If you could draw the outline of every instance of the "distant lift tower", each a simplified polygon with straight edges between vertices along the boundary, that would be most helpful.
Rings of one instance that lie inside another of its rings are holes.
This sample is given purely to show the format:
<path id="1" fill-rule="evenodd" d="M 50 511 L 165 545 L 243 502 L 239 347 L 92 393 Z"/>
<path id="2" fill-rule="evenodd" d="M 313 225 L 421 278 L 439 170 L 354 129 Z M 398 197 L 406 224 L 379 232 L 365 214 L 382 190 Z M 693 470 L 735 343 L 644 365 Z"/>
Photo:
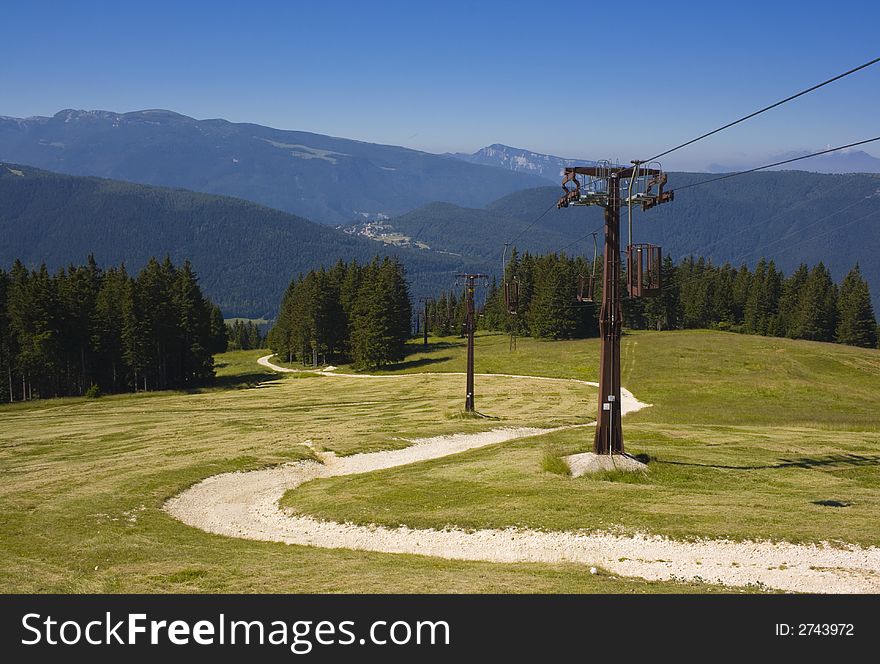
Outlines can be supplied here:
<path id="1" fill-rule="evenodd" d="M 428 331 L 429 309 L 429 305 L 434 302 L 434 298 L 427 297 L 425 298 L 420 298 L 419 302 L 424 304 L 423 313 L 423 344 L 426 348 L 428 345 Z"/>
<path id="2" fill-rule="evenodd" d="M 595 167 L 569 167 L 565 169 L 562 184 L 565 194 L 558 200 L 557 209 L 574 205 L 597 205 L 604 208 L 604 278 L 599 323 L 601 341 L 598 414 L 593 451 L 598 454 L 622 454 L 624 450 L 621 422 L 620 347 L 622 320 L 620 285 L 621 268 L 620 235 L 620 211 L 622 199 L 629 207 L 629 243 L 627 249 L 628 290 L 631 298 L 659 293 L 659 248 L 652 245 L 632 245 L 632 206 L 637 203 L 644 210 L 672 200 L 674 191 L 665 192 L 666 174 L 659 168 L 643 167 L 640 162 L 632 162 L 632 167 L 623 167 L 600 161 Z"/>
<path id="3" fill-rule="evenodd" d="M 475 284 L 478 279 L 486 279 L 488 275 L 478 274 L 459 274 L 457 278 L 464 279 L 466 291 L 466 312 L 465 331 L 467 335 L 467 370 L 465 412 L 475 412 L 474 397 L 474 336 L 476 325 L 476 321 L 474 301 Z"/>

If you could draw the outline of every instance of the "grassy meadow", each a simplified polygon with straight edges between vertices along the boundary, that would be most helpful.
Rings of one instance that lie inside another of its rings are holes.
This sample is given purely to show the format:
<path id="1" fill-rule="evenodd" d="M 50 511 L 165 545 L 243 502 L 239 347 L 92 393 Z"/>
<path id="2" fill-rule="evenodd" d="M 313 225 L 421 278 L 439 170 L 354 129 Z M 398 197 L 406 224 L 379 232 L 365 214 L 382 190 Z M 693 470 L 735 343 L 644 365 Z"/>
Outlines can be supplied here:
<path id="1" fill-rule="evenodd" d="M 804 542 L 837 541 L 880 546 L 880 352 L 828 344 L 703 331 L 631 333 L 622 343 L 622 384 L 653 406 L 623 419 L 626 450 L 651 458 L 647 475 L 607 474 L 574 479 L 547 470 L 548 458 L 589 450 L 592 442 L 590 430 L 565 431 L 372 474 L 314 481 L 285 496 L 284 505 L 322 517 L 364 523 L 437 527 L 453 524 L 468 528 L 516 526 L 549 529 L 599 529 L 623 532 L 645 531 L 679 538 L 720 537 Z M 486 335 L 478 339 L 476 371 L 552 375 L 595 380 L 598 340 L 555 342 L 520 339 L 513 354 L 504 335 Z M 464 365 L 463 346 L 445 339 L 426 352 L 412 356 L 399 370 L 460 371 Z M 477 408 L 492 413 L 480 396 L 488 380 L 477 378 Z M 550 405 L 554 397 L 541 395 Z"/>
<path id="2" fill-rule="evenodd" d="M 86 399 L 62 399 L 0 406 L 0 591 L 5 592 L 529 592 L 705 592 L 708 587 L 698 584 L 655 583 L 590 574 L 584 567 L 567 565 L 506 565 L 441 561 L 432 558 L 319 549 L 221 537 L 181 524 L 161 510 L 164 501 L 195 482 L 216 473 L 257 468 L 312 456 L 307 443 L 342 454 L 407 444 L 400 437 L 491 428 L 500 425 L 575 423 L 587 420 L 596 395 L 562 383 L 554 389 L 556 406 L 539 400 L 537 387 L 508 379 L 495 379 L 483 390 L 486 407 L 507 415 L 492 419 L 461 419 L 457 396 L 460 380 L 453 376 L 417 377 L 403 381 L 274 374 L 255 365 L 259 350 L 218 356 L 218 388 L 195 393 L 154 393 Z"/>
<path id="3" fill-rule="evenodd" d="M 464 369 L 464 345 L 458 338 L 434 339 L 425 353 L 418 342 L 406 362 L 388 372 L 422 374 L 387 380 L 272 373 L 255 364 L 262 351 L 241 351 L 218 356 L 218 387 L 193 393 L 168 392 L 2 405 L 0 414 L 0 592 L 714 592 L 720 588 L 703 584 L 654 583 L 590 573 L 580 566 L 454 562 L 424 557 L 319 549 L 220 537 L 180 524 L 161 510 L 164 501 L 193 483 L 222 471 L 257 468 L 312 456 L 312 447 L 347 454 L 406 445 L 406 438 L 508 426 L 553 426 L 589 423 L 595 416 L 595 390 L 579 384 L 477 377 L 477 407 L 486 418 L 462 418 L 464 378 L 442 374 Z M 626 335 L 623 347 L 623 384 L 653 407 L 627 417 L 623 423 L 628 450 L 650 455 L 648 475 L 571 478 L 553 471 L 546 459 L 590 448 L 591 429 L 575 429 L 367 475 L 316 480 L 285 496 L 285 505 L 324 517 L 394 525 L 475 527 L 517 525 L 548 529 L 589 528 L 648 531 L 679 537 L 718 536 L 880 544 L 880 353 L 847 347 L 709 332 L 642 333 Z M 477 371 L 596 379 L 598 341 L 546 342 L 522 339 L 512 354 L 503 335 L 481 335 L 477 341 Z"/>

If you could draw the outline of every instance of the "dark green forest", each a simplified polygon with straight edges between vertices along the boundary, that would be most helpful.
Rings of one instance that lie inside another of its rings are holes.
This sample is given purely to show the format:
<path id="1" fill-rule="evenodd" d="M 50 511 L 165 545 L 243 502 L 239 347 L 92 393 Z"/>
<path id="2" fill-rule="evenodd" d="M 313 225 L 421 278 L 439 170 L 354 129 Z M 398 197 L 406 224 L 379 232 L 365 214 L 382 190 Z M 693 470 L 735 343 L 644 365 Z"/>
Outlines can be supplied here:
<path id="1" fill-rule="evenodd" d="M 752 271 L 745 263 L 737 268 L 728 263 L 718 266 L 703 258 L 688 258 L 676 264 L 667 256 L 661 268 L 662 288 L 658 296 L 639 298 L 624 297 L 622 304 L 625 326 L 631 329 L 668 329 L 707 328 L 754 334 L 841 343 L 870 348 L 877 347 L 878 333 L 869 288 L 857 263 L 838 285 L 822 261 L 810 267 L 803 263 L 787 278 L 772 262 L 761 259 Z M 542 338 L 565 339 L 589 337 L 598 335 L 598 308 L 601 301 L 602 275 L 601 260 L 594 271 L 590 260 L 561 254 L 521 255 L 514 251 L 506 267 L 505 280 L 519 284 L 515 315 L 509 312 L 502 287 L 493 281 L 488 290 L 479 321 L 482 328 Z M 428 329 L 435 335 L 459 334 L 465 317 L 462 296 L 452 290 L 440 293 L 428 306 Z M 580 283 L 588 284 L 592 274 L 596 274 L 593 302 L 579 301 Z"/>
<path id="2" fill-rule="evenodd" d="M 226 326 L 228 342 L 228 350 L 248 350 L 262 348 L 266 347 L 266 335 L 263 334 L 259 325 L 252 321 L 235 320 L 231 323 L 227 322 Z"/>
<path id="3" fill-rule="evenodd" d="M 351 361 L 357 369 L 377 368 L 402 360 L 405 355 L 405 344 L 411 335 L 412 307 L 404 266 L 395 258 L 376 258 L 367 264 L 338 262 L 330 269 L 313 270 L 292 280 L 283 297 L 278 318 L 268 335 L 269 346 L 275 354 L 289 362 L 298 361 L 315 366 L 319 363 Z"/>
<path id="4" fill-rule="evenodd" d="M 32 271 L 16 260 L 10 272 L 0 270 L 0 400 L 8 402 L 60 396 L 98 396 L 102 393 L 196 387 L 213 380 L 213 354 L 227 350 L 226 328 L 219 308 L 203 295 L 195 272 L 187 260 L 177 268 L 168 257 L 161 263 L 152 257 L 135 278 L 129 275 L 124 265 L 102 270 L 91 256 L 85 265 L 73 266 L 51 275 L 44 264 Z"/>
<path id="5" fill-rule="evenodd" d="M 880 174 L 832 175 L 795 171 L 753 173 L 677 192 L 674 202 L 635 215 L 635 241 L 659 244 L 677 263 L 691 255 L 709 258 L 717 265 L 746 263 L 752 270 L 763 255 L 774 259 L 777 267 L 787 273 L 794 272 L 802 261 L 810 265 L 822 261 L 836 281 L 842 279 L 856 261 L 877 296 L 880 282 Z M 602 228 L 604 211 L 597 206 L 554 209 L 562 188 L 551 186 L 517 191 L 476 210 L 445 204 L 431 204 L 383 222 L 411 238 L 427 242 L 433 250 L 476 257 L 481 261 L 475 272 L 498 272 L 503 243 L 512 240 L 520 249 L 539 254 L 550 251 L 585 252 L 592 256 L 591 229 Z M 669 189 L 683 188 L 713 177 L 705 173 L 669 173 Z M 874 308 L 880 306 L 880 299 L 874 298 Z"/>
<path id="6" fill-rule="evenodd" d="M 101 264 L 125 264 L 133 271 L 145 266 L 150 256 L 169 255 L 176 264 L 188 259 L 199 267 L 201 288 L 230 317 L 273 318 L 290 276 L 340 259 L 367 262 L 377 253 L 377 243 L 243 200 L 89 177 L 70 177 L 22 166 L 0 165 L 0 265 L 8 270 L 16 258 L 32 269 L 44 261 L 51 271 L 83 260 L 92 253 Z M 416 250 L 395 249 L 414 283 L 431 284 L 446 275 L 460 270 L 466 259 Z"/>
<path id="7" fill-rule="evenodd" d="M 230 316 L 274 318 L 289 276 L 341 259 L 368 262 L 377 251 L 377 243 L 242 200 L 87 177 L 65 176 L 16 165 L 0 165 L 0 265 L 8 270 L 16 257 L 32 269 L 44 261 L 51 270 L 82 261 L 92 252 L 102 264 L 125 264 L 138 271 L 152 255 L 169 255 L 176 264 L 187 258 L 199 267 L 202 289 Z M 636 241 L 660 244 L 677 262 L 692 254 L 754 269 L 761 255 L 772 256 L 778 269 L 792 274 L 801 262 L 812 264 L 822 261 L 837 282 L 858 260 L 862 275 L 877 292 L 880 281 L 880 235 L 877 231 L 880 177 L 873 175 L 826 175 L 794 172 L 756 173 L 681 192 L 674 201 L 637 217 Z M 427 241 L 432 250 L 393 249 L 406 268 L 414 298 L 432 295 L 457 272 L 498 272 L 503 243 L 510 240 L 535 254 L 550 251 L 593 252 L 589 231 L 602 224 L 600 208 L 554 209 L 561 188 L 544 187 L 513 193 L 478 210 L 442 203 L 428 205 L 386 222 L 408 236 Z M 686 186 L 707 177 L 702 174 L 671 173 L 671 186 Z"/>

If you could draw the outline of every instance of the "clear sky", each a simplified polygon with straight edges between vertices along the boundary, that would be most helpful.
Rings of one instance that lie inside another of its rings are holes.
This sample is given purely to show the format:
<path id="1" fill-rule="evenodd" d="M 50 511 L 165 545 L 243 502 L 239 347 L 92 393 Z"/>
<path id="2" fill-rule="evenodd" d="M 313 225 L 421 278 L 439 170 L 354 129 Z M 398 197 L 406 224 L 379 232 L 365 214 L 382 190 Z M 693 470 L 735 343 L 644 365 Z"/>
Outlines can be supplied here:
<path id="1" fill-rule="evenodd" d="M 0 114 L 12 116 L 50 115 L 64 108 L 127 111 L 162 107 L 199 118 L 223 118 L 437 151 L 472 151 L 495 142 L 571 157 L 634 159 L 648 156 L 880 55 L 880 1 L 648 2 L 417 2 L 163 2 L 80 2 L 5 2 L 0 10 Z M 710 162 L 743 161 L 794 150 L 822 148 L 880 135 L 880 64 L 669 157 L 663 164 L 669 169 L 702 168 Z"/>

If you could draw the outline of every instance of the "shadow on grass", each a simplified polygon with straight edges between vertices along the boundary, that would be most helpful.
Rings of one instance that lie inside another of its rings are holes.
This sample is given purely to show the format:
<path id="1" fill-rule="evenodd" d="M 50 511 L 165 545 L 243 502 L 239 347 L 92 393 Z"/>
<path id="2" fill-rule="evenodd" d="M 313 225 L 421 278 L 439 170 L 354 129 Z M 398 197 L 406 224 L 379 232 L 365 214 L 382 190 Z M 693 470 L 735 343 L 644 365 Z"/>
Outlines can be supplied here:
<path id="1" fill-rule="evenodd" d="M 406 361 L 386 366 L 383 370 L 395 371 L 427 366 L 438 363 L 441 363 L 452 359 L 451 356 L 440 356 L 442 357 L 430 358 L 423 358 Z"/>
<path id="2" fill-rule="evenodd" d="M 463 346 L 462 342 L 454 343 L 456 342 L 441 341 L 436 342 L 429 342 L 426 346 L 422 343 L 415 344 L 407 347 L 409 353 L 424 352 L 431 352 L 453 348 L 459 348 Z"/>
<path id="3" fill-rule="evenodd" d="M 466 420 L 470 419 L 479 420 L 483 420 L 500 421 L 501 417 L 493 416 L 477 411 L 465 411 L 463 408 L 452 413 L 447 415 L 447 419 L 457 419 Z"/>
<path id="4" fill-rule="evenodd" d="M 754 470 L 794 468 L 849 467 L 880 466 L 880 455 L 834 454 L 814 458 L 806 457 L 801 457 L 793 459 L 782 459 L 776 464 L 740 466 L 716 464 L 707 464 L 678 461 L 657 461 L 661 463 L 672 465 L 705 467 L 710 468 L 738 470 Z"/>
<path id="5" fill-rule="evenodd" d="M 256 387 L 261 384 L 275 382 L 281 379 L 281 374 L 273 373 L 250 372 L 247 373 L 216 377 L 213 386 L 228 389 L 239 389 Z"/>
<path id="6" fill-rule="evenodd" d="M 817 500 L 812 502 L 812 504 L 829 507 L 847 507 L 853 504 L 851 501 L 829 500 Z"/>

